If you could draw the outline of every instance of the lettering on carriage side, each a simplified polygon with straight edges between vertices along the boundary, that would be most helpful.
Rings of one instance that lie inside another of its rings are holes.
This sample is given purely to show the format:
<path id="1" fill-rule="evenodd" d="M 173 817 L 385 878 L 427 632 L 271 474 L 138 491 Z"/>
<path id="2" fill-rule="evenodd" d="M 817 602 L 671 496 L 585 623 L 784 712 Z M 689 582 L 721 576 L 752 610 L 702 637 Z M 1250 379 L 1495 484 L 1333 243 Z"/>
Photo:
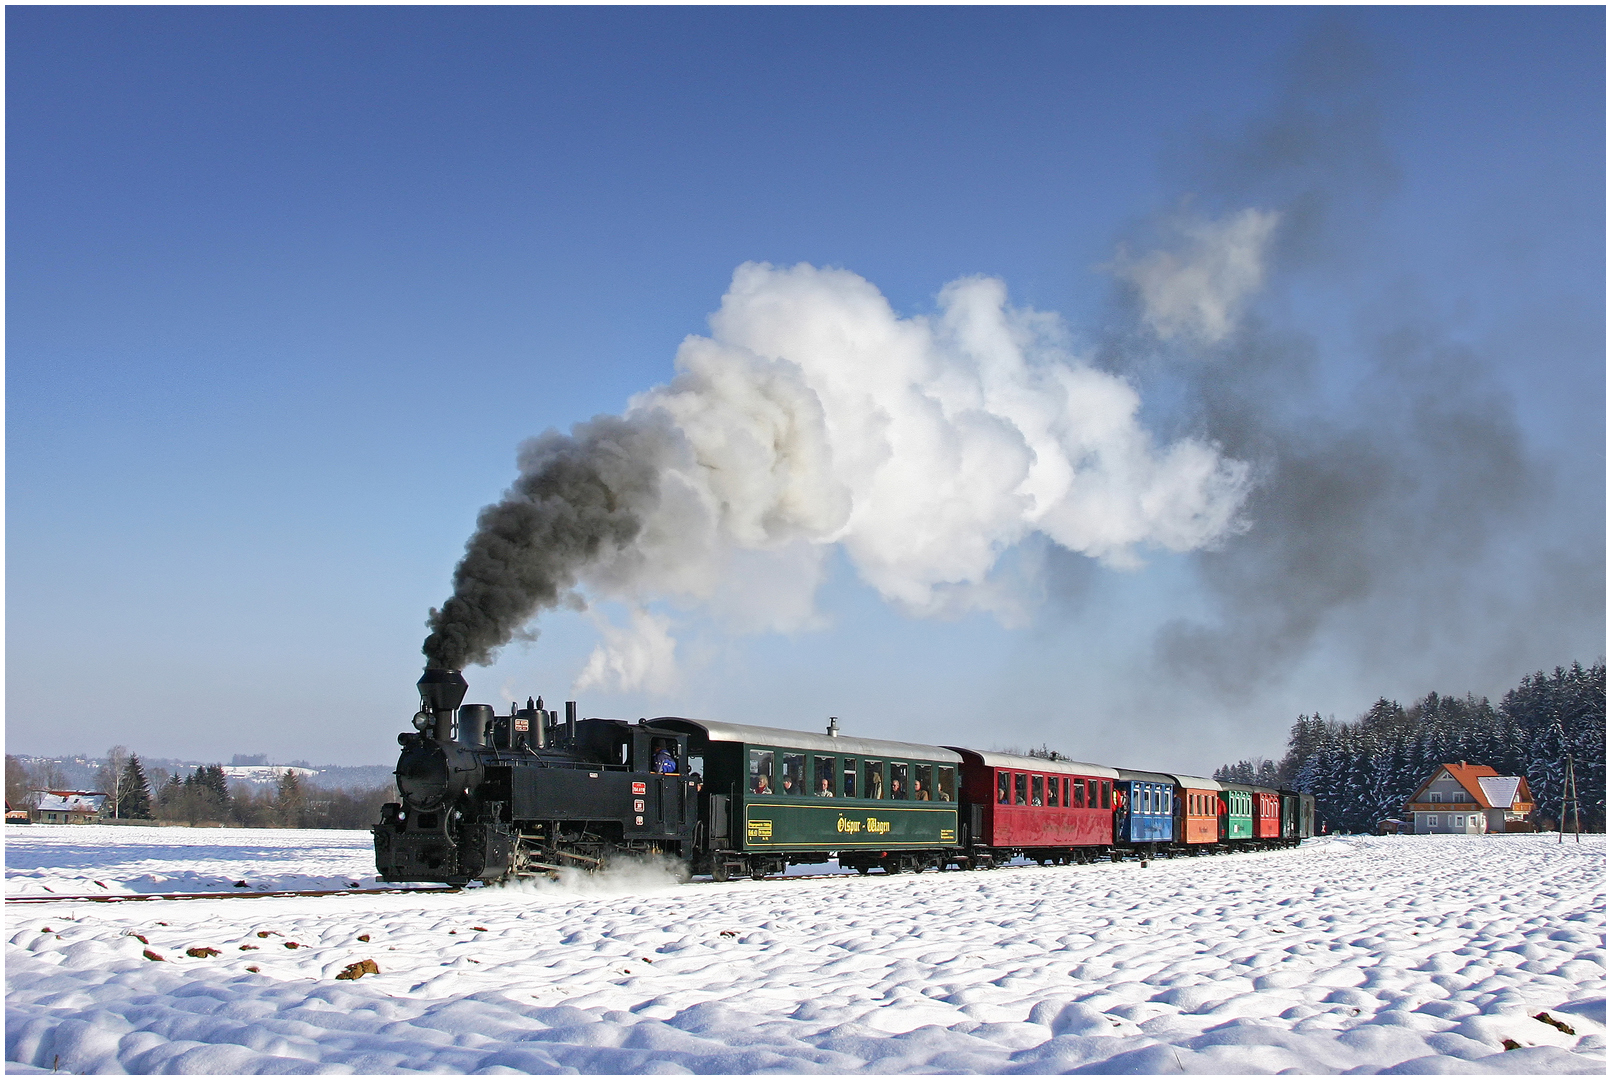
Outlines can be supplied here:
<path id="1" fill-rule="evenodd" d="M 753 840 L 769 841 L 772 836 L 772 821 L 765 819 L 753 819 L 748 821 L 747 826 L 748 839 Z"/>
<path id="2" fill-rule="evenodd" d="M 946 829 L 940 830 L 940 841 L 947 842 L 955 841 L 956 837 L 954 830 Z"/>
<path id="3" fill-rule="evenodd" d="M 862 830 L 863 826 L 863 822 L 846 818 L 841 814 L 838 818 L 836 826 L 836 830 L 841 833 L 856 833 Z"/>
<path id="4" fill-rule="evenodd" d="M 866 820 L 866 829 L 871 834 L 877 834 L 888 833 L 891 828 L 891 822 L 887 821 L 881 821 L 870 815 Z"/>

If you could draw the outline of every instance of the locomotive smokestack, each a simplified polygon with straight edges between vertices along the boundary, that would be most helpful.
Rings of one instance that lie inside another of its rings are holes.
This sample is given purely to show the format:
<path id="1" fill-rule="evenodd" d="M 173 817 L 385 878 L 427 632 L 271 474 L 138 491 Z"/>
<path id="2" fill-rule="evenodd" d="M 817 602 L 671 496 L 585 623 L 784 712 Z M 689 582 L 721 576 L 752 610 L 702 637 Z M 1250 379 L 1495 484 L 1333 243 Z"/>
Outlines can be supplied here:
<path id="1" fill-rule="evenodd" d="M 446 741 L 451 738 L 451 727 L 455 711 L 463 701 L 468 689 L 468 684 L 458 669 L 427 668 L 417 684 L 424 707 L 433 713 L 435 720 L 434 737 L 439 741 Z"/>

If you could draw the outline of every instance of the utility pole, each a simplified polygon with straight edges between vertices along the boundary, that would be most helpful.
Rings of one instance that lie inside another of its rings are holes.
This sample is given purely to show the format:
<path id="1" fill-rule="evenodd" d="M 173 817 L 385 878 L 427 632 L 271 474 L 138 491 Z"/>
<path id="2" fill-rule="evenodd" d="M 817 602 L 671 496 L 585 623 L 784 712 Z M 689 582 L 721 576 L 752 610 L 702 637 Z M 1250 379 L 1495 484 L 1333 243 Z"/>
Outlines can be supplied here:
<path id="1" fill-rule="evenodd" d="M 1575 842 L 1581 844 L 1581 831 L 1580 806 L 1575 781 L 1575 774 L 1572 754 L 1567 754 L 1562 796 L 1559 843 L 1564 843 L 1564 837 L 1567 809 L 1569 804 L 1572 809 L 1575 838 Z"/>

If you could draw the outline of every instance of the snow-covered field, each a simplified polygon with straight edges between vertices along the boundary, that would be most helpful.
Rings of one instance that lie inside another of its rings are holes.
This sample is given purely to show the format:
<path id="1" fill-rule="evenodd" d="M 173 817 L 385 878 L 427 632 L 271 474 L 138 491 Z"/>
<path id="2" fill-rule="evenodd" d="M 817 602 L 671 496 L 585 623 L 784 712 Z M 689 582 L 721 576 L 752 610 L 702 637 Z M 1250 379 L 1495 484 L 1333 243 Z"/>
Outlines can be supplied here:
<path id="1" fill-rule="evenodd" d="M 1604 840 L 1524 836 L 1318 839 L 1295 851 L 1067 868 L 1024 867 L 988 872 L 677 884 L 651 873 L 563 884 L 452 893 L 8 904 L 6 1055 L 10 1071 L 135 1072 L 1173 1072 L 1405 1072 L 1604 1073 Z M 205 864 L 190 868 L 176 845 L 164 864 L 132 829 L 8 828 L 6 878 L 78 893 L 83 880 L 177 880 L 188 871 L 237 880 L 357 881 L 373 875 L 366 834 L 196 832 Z M 352 982 L 334 976 L 364 959 L 379 970 Z"/>
<path id="2" fill-rule="evenodd" d="M 386 887 L 376 882 L 371 841 L 367 832 L 332 830 L 204 829 L 98 825 L 60 826 L 6 826 L 5 896 L 23 896 L 320 890 Z"/>

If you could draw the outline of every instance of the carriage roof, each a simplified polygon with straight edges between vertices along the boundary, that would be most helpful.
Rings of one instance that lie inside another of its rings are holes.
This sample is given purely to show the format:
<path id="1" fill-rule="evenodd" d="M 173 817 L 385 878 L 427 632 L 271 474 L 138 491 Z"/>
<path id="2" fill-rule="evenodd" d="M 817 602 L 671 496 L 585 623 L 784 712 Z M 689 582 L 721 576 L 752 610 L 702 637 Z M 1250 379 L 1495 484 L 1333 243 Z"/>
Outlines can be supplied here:
<path id="1" fill-rule="evenodd" d="M 914 759 L 959 764 L 962 757 L 948 749 L 937 746 L 841 735 L 837 736 L 751 725 L 741 725 L 676 717 L 658 717 L 648 722 L 654 725 L 703 732 L 711 742 L 755 744 L 773 747 L 808 750 L 862 757 Z"/>

